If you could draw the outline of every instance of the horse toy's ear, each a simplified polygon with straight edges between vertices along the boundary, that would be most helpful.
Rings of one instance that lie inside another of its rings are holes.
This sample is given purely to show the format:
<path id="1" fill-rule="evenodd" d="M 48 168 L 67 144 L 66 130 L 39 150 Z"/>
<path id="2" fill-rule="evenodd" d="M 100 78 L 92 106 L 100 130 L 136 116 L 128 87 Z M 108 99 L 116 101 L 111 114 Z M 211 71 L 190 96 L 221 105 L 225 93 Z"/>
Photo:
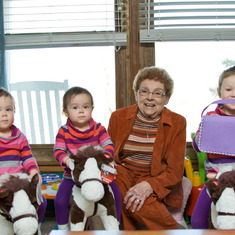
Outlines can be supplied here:
<path id="1" fill-rule="evenodd" d="M 70 157 L 70 159 L 74 160 L 69 162 L 69 167 L 72 172 L 75 168 L 75 161 L 76 163 L 79 159 L 76 155 L 72 154 L 68 157 Z"/>
<path id="2" fill-rule="evenodd" d="M 219 186 L 219 183 L 217 179 L 210 179 L 206 181 L 205 184 L 207 188 L 207 192 L 208 192 L 213 202 L 215 203 L 216 201 L 220 196 L 218 193 L 218 190 L 217 190 Z"/>
<path id="3" fill-rule="evenodd" d="M 105 153 L 104 155 L 103 153 L 103 157 L 102 160 L 103 158 L 103 163 L 108 164 L 114 161 L 113 160 L 113 159 L 109 154 Z"/>
<path id="4" fill-rule="evenodd" d="M 73 154 L 70 154 L 69 158 L 73 159 L 73 160 L 77 159 L 77 156 Z"/>
<path id="5" fill-rule="evenodd" d="M 206 181 L 205 184 L 207 187 L 207 188 L 215 190 L 218 188 L 219 184 L 217 179 L 210 179 Z"/>
<path id="6" fill-rule="evenodd" d="M 75 165 L 73 161 L 70 161 L 69 163 L 69 167 L 72 172 L 75 168 Z"/>
<path id="7" fill-rule="evenodd" d="M 4 198 L 8 196 L 9 192 L 6 190 L 2 189 L 1 191 L 0 189 L 0 198 Z"/>
<path id="8" fill-rule="evenodd" d="M 36 174 L 32 177 L 31 182 L 36 185 L 37 185 L 39 181 L 39 176 L 40 175 Z"/>
<path id="9" fill-rule="evenodd" d="M 34 192 L 34 191 L 36 187 L 36 196 L 37 204 L 39 205 L 43 202 L 43 198 L 41 190 L 41 187 L 39 183 L 39 176 L 40 175 L 36 174 L 32 177 L 31 181 L 30 186 L 32 192 Z"/>

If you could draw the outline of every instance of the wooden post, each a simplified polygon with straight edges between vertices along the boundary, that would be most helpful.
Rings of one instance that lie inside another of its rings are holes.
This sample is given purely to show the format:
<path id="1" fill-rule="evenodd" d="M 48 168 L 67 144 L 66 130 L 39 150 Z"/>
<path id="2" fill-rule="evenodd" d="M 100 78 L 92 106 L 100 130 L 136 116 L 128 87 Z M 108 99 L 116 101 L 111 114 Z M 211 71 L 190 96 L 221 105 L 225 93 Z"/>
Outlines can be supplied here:
<path id="1" fill-rule="evenodd" d="M 134 92 L 133 94 L 132 87 L 133 81 L 135 76 L 140 68 L 140 62 L 139 58 L 140 50 L 139 26 L 139 1 L 133 0 L 128 0 L 127 3 L 127 60 L 128 84 L 127 88 L 129 92 L 129 105 L 135 103 Z"/>
<path id="2" fill-rule="evenodd" d="M 116 87 L 116 109 L 126 106 L 130 105 L 135 103 L 134 94 L 132 88 L 133 81 L 136 74 L 140 68 L 147 66 L 151 66 L 155 65 L 155 54 L 154 43 L 144 43 L 140 44 L 139 31 L 139 1 L 131 0 L 123 0 L 126 16 L 126 24 L 117 30 L 126 31 L 127 35 L 127 45 L 117 48 L 115 55 L 115 59 Z"/>

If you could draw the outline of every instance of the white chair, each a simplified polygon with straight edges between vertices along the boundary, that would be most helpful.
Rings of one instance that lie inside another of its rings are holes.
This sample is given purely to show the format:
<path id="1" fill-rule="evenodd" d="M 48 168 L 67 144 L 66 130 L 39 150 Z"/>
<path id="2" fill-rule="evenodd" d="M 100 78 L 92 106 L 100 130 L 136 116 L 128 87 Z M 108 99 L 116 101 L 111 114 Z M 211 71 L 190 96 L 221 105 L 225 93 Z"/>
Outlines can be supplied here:
<path id="1" fill-rule="evenodd" d="M 21 130 L 26 136 L 30 144 L 53 144 L 55 141 L 55 137 L 58 130 L 62 123 L 62 109 L 61 105 L 62 97 L 64 93 L 68 88 L 68 82 L 66 79 L 64 82 L 42 81 L 35 81 L 23 82 L 11 83 L 8 85 L 9 89 L 15 100 L 16 104 L 16 110 L 15 123 Z"/>

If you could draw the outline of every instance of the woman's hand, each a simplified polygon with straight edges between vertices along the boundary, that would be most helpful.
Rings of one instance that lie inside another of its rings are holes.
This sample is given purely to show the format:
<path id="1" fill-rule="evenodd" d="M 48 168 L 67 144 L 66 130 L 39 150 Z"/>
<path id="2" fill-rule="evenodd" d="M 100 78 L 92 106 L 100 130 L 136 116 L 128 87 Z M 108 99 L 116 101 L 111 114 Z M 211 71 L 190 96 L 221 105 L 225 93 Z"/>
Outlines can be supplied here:
<path id="1" fill-rule="evenodd" d="M 129 189 L 126 194 L 124 198 L 124 204 L 126 204 L 126 209 L 129 209 L 132 204 L 132 212 L 139 211 L 142 207 L 145 201 L 153 191 L 153 190 L 150 184 L 146 181 L 142 181 Z"/>

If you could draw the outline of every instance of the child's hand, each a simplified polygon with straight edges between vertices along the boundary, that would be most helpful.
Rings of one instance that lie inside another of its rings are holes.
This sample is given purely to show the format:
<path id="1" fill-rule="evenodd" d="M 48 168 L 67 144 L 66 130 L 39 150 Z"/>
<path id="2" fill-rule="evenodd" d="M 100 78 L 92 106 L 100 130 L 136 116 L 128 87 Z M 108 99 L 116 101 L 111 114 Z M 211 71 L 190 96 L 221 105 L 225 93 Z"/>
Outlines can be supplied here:
<path id="1" fill-rule="evenodd" d="M 42 182 L 42 178 L 38 171 L 36 170 L 31 170 L 29 175 L 31 180 L 35 174 L 38 174 L 39 176 L 39 182 L 41 186 Z"/>
<path id="2" fill-rule="evenodd" d="M 207 170 L 207 175 L 205 176 L 209 179 L 213 179 L 217 177 L 215 176 L 219 173 L 219 169 L 218 168 L 214 168 L 212 169 L 208 171 Z"/>
<path id="3" fill-rule="evenodd" d="M 63 161 L 63 164 L 66 165 L 67 168 L 70 168 L 70 164 L 69 166 L 70 161 L 75 161 L 69 157 L 65 157 Z"/>
<path id="4" fill-rule="evenodd" d="M 214 179 L 215 178 L 217 174 L 215 173 L 209 173 L 205 176 L 209 179 Z"/>

